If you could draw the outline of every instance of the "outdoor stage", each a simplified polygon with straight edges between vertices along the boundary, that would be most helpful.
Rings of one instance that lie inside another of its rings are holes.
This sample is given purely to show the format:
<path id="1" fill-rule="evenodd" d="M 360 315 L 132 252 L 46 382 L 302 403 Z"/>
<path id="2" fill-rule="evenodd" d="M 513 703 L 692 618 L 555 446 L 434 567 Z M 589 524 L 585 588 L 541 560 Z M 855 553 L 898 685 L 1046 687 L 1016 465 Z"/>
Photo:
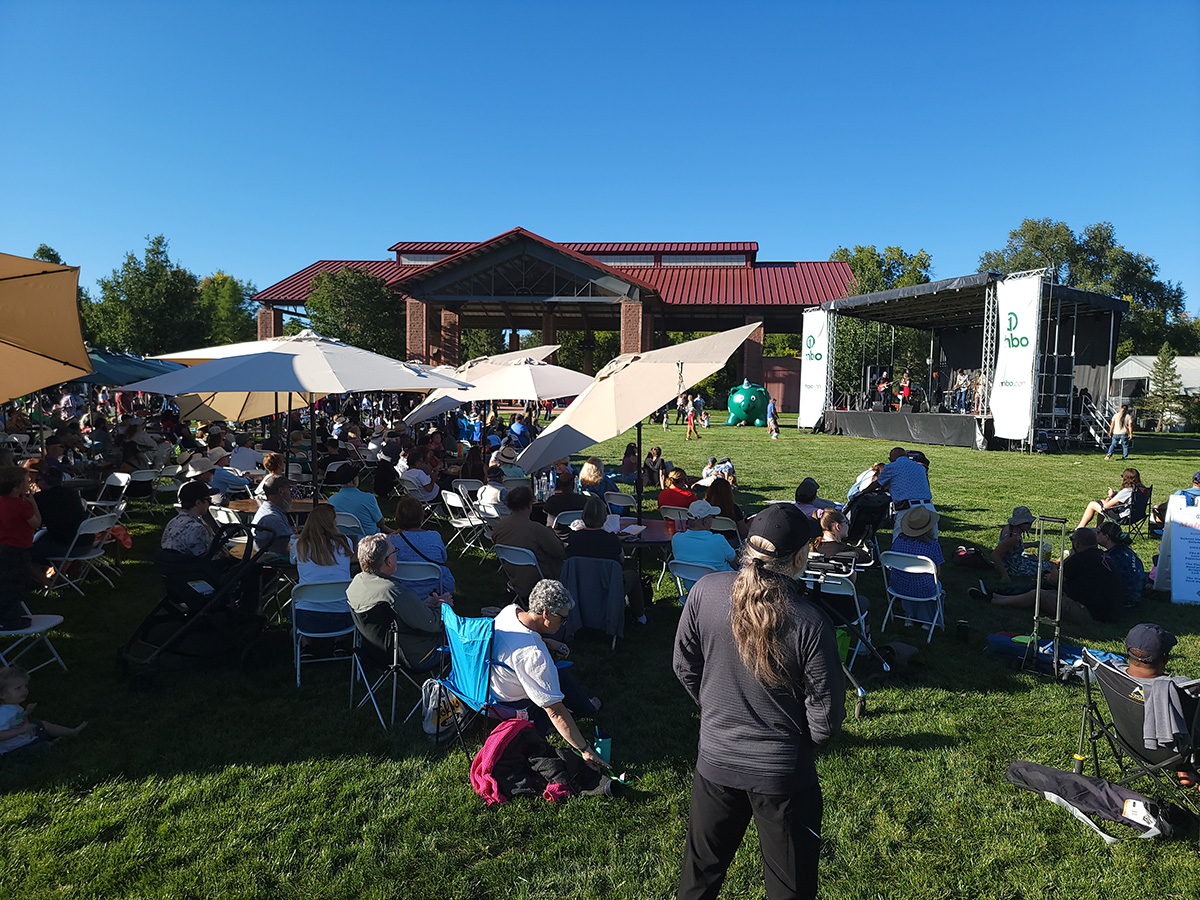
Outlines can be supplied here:
<path id="1" fill-rule="evenodd" d="M 990 417 L 966 414 L 852 411 L 833 409 L 825 409 L 823 432 L 892 441 L 901 444 L 923 444 L 966 447 L 984 449 L 986 445 L 985 431 L 990 435 Z"/>

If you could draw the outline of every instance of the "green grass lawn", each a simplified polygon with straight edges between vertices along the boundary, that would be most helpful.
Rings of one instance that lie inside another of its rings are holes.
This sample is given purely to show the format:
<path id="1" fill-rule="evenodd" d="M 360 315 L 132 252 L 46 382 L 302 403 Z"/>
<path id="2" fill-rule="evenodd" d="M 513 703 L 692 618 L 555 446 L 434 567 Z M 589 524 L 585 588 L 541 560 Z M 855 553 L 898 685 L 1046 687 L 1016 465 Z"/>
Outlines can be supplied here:
<path id="1" fill-rule="evenodd" d="M 632 628 L 613 652 L 602 635 L 575 639 L 576 672 L 606 702 L 597 722 L 614 736 L 614 761 L 633 775 L 636 795 L 616 802 L 585 798 L 560 806 L 525 799 L 488 811 L 467 782 L 468 759 L 459 751 L 430 746 L 414 721 L 385 734 L 370 710 L 348 711 L 347 664 L 308 667 L 298 691 L 287 658 L 254 675 L 175 663 L 158 672 L 147 690 L 133 691 L 117 672 L 116 650 L 161 593 L 149 562 L 164 520 L 138 513 L 133 528 L 135 545 L 117 586 L 37 600 L 36 611 L 60 612 L 67 621 L 54 640 L 72 670 L 45 669 L 34 676 L 31 698 L 44 718 L 66 725 L 89 719 L 87 731 L 35 758 L 0 757 L 0 898 L 71 897 L 667 898 L 673 895 L 685 829 L 699 717 L 669 669 L 677 613 L 665 584 L 644 628 Z M 1063 812 L 1003 782 L 1004 768 L 1017 757 L 1069 769 L 1078 731 L 1082 684 L 1058 685 L 1014 670 L 983 652 L 987 632 L 1029 628 L 1029 615 L 968 599 L 973 576 L 946 566 L 947 619 L 970 621 L 970 641 L 959 643 L 952 627 L 926 647 L 916 630 L 897 628 L 880 638 L 922 644 L 909 672 L 884 683 L 870 682 L 869 716 L 853 722 L 818 760 L 826 801 L 822 887 L 824 897 L 1016 898 L 1101 897 L 1192 898 L 1200 895 L 1194 840 L 1129 842 L 1110 849 Z M 1120 479 L 1121 464 L 1094 452 L 1042 457 L 926 446 L 946 556 L 959 545 L 990 545 L 1015 504 L 1071 518 Z M 773 443 L 762 429 L 712 428 L 698 444 L 647 426 L 644 441 L 696 474 L 711 454 L 732 456 L 742 485 L 738 500 L 750 512 L 768 498 L 790 497 L 804 475 L 815 476 L 825 496 L 840 500 L 858 472 L 885 457 L 890 445 L 874 441 L 802 434 L 787 426 Z M 1126 622 L 1068 631 L 1068 639 L 1114 650 L 1135 621 L 1157 621 L 1180 636 L 1174 670 L 1200 677 L 1200 628 L 1195 609 L 1148 598 Z M 1139 436 L 1132 461 L 1160 499 L 1200 469 L 1200 442 Z M 503 599 L 495 564 L 470 556 L 454 561 L 461 610 L 467 614 Z M 740 850 L 723 896 L 763 897 L 759 857 L 752 838 Z M 859 578 L 879 623 L 885 610 L 881 577 L 873 572 Z M 594 449 L 612 465 L 632 433 Z M 1141 539 L 1135 547 L 1148 563 L 1156 544 Z"/>

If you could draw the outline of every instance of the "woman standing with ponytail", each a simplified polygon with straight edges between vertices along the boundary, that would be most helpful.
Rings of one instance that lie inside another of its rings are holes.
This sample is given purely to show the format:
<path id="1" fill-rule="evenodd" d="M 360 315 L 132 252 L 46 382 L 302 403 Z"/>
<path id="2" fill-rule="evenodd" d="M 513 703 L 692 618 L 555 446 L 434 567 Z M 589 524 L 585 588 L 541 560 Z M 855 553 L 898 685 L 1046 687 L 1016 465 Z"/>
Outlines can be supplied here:
<path id="1" fill-rule="evenodd" d="M 690 591 L 677 631 L 673 663 L 676 674 L 701 711 L 699 751 L 692 791 L 687 840 L 677 898 L 716 898 L 751 818 L 756 822 L 763 861 L 766 894 L 769 899 L 816 897 L 822 804 L 813 751 L 837 734 L 844 716 L 844 684 L 833 627 L 826 615 L 805 597 L 803 586 L 795 580 L 807 563 L 809 543 L 821 534 L 819 524 L 790 504 L 773 504 L 753 518 L 739 571 L 706 575 Z"/>

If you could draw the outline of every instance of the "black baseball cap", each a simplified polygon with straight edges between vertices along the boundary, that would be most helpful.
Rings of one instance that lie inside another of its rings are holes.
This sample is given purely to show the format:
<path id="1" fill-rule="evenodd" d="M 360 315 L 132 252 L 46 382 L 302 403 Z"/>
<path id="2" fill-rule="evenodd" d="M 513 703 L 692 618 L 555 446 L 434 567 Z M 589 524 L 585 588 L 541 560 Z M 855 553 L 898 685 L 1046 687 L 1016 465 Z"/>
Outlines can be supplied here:
<path id="1" fill-rule="evenodd" d="M 797 502 L 809 502 L 816 498 L 819 489 L 819 485 L 817 481 L 811 477 L 806 477 L 797 488 L 795 492 L 795 498 Z"/>
<path id="2" fill-rule="evenodd" d="M 1157 662 L 1166 657 L 1177 644 L 1177 638 L 1156 624 L 1145 623 L 1136 625 L 1128 632 L 1125 641 L 1125 646 L 1131 657 L 1140 662 L 1147 663 Z"/>
<path id="3" fill-rule="evenodd" d="M 773 503 L 752 518 L 748 538 L 759 537 L 769 543 L 774 549 L 768 550 L 758 545 L 753 545 L 756 551 L 772 558 L 790 557 L 823 533 L 817 520 L 805 514 L 791 503 Z"/>

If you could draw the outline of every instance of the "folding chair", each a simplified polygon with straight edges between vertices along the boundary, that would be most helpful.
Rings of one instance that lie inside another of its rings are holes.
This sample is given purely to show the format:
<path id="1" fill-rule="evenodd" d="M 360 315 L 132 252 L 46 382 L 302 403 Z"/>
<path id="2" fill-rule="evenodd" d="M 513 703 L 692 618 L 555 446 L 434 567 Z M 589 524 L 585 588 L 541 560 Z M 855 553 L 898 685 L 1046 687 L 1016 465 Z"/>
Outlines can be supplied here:
<path id="1" fill-rule="evenodd" d="M 27 671 L 31 673 L 53 662 L 57 662 L 65 672 L 67 667 L 49 639 L 48 632 L 62 624 L 64 620 L 62 616 L 50 614 L 33 615 L 27 605 L 22 602 L 21 607 L 25 615 L 30 616 L 31 624 L 23 629 L 0 629 L 0 638 L 18 638 L 15 642 L 5 647 L 0 647 L 0 668 L 15 664 L 31 650 L 43 644 L 51 656 L 36 666 L 26 666 Z"/>
<path id="2" fill-rule="evenodd" d="M 451 485 L 451 490 L 467 502 L 468 505 L 472 504 L 477 493 L 484 485 L 483 481 L 476 479 L 468 479 L 460 478 L 452 480 Z"/>
<path id="3" fill-rule="evenodd" d="M 178 476 L 182 470 L 180 466 L 172 464 L 165 467 L 158 472 L 151 496 L 152 506 L 153 511 L 172 512 L 180 484 Z"/>
<path id="4" fill-rule="evenodd" d="M 733 542 L 735 546 L 741 546 L 741 537 L 736 523 L 733 519 L 723 516 L 715 516 L 710 529 L 715 533 L 720 533 L 728 537 L 732 536 Z"/>
<path id="5" fill-rule="evenodd" d="M 881 628 L 886 629 L 889 619 L 893 618 L 928 629 L 927 642 L 931 641 L 934 628 L 945 629 L 944 614 L 944 604 L 945 592 L 937 578 L 937 567 L 931 560 L 925 557 L 891 551 L 880 553 L 880 561 L 884 575 L 885 586 L 888 596 L 888 606 Z M 913 575 L 930 575 L 934 581 L 934 591 L 931 595 L 918 597 L 900 593 L 891 587 L 891 572 L 901 572 Z M 932 604 L 934 613 L 930 619 L 916 617 L 903 612 L 905 601 L 925 606 Z M 901 601 L 902 612 L 894 612 L 894 606 L 897 600 Z"/>
<path id="6" fill-rule="evenodd" d="M 447 512 L 447 521 L 455 532 L 447 547 L 451 545 L 462 536 L 465 546 L 459 553 L 465 552 L 465 547 L 479 548 L 478 540 L 482 532 L 482 519 L 471 509 L 460 495 L 452 491 L 443 491 L 441 497 Z"/>
<path id="7" fill-rule="evenodd" d="M 335 524 L 338 532 L 350 538 L 353 545 L 357 546 L 357 541 L 364 536 L 365 530 L 364 526 L 358 518 L 352 514 L 338 511 L 340 512 L 335 512 Z"/>
<path id="8" fill-rule="evenodd" d="M 154 492 L 161 470 L 156 468 L 151 470 L 139 470 L 129 474 L 130 480 L 123 498 L 129 500 L 142 500 L 148 502 L 152 500 Z"/>
<path id="9" fill-rule="evenodd" d="M 677 601 L 681 606 L 685 603 L 687 595 L 690 591 L 690 586 L 685 590 L 684 583 L 688 582 L 692 585 L 705 575 L 721 570 L 706 564 L 670 559 L 666 565 L 675 580 L 679 594 Z"/>
<path id="10" fill-rule="evenodd" d="M 50 592 L 68 585 L 82 596 L 83 592 L 80 586 L 93 571 L 112 588 L 114 584 L 96 566 L 104 555 L 103 545 L 118 519 L 118 513 L 110 514 L 94 516 L 81 522 L 66 554 L 61 557 L 50 557 L 48 561 L 54 565 L 54 575 L 46 590 Z M 80 567 L 74 577 L 68 575 L 67 570 L 72 563 Z"/>
<path id="11" fill-rule="evenodd" d="M 346 597 L 349 582 L 330 582 L 299 585 L 292 588 L 290 600 L 294 657 L 297 688 L 301 686 L 301 666 L 306 663 L 347 660 L 345 656 L 332 655 L 302 659 L 301 639 L 328 640 L 354 634 L 356 629 Z"/>
<path id="12" fill-rule="evenodd" d="M 636 505 L 636 497 L 632 495 L 619 491 L 609 491 L 604 493 L 604 500 L 611 508 L 618 507 L 618 514 L 622 514 L 626 510 L 633 509 Z"/>
<path id="13" fill-rule="evenodd" d="M 519 487 L 531 488 L 531 480 L 527 477 L 517 478 L 507 477 L 503 479 L 503 485 L 507 492 Z"/>
<path id="14" fill-rule="evenodd" d="M 576 510 L 565 510 L 547 522 L 548 526 L 552 528 L 568 528 L 573 522 L 582 520 L 582 511 Z"/>
<path id="15" fill-rule="evenodd" d="M 370 701 L 376 712 L 382 727 L 386 729 L 395 722 L 395 710 L 400 677 L 412 685 L 418 693 L 417 701 L 403 721 L 407 722 L 421 707 L 421 684 L 414 676 L 438 677 L 434 669 L 424 672 L 415 671 L 405 657 L 397 639 L 399 633 L 394 611 L 389 603 L 381 602 L 362 612 L 351 610 L 355 636 L 350 685 L 351 708 L 360 708 Z M 391 684 L 390 720 L 385 720 L 376 695 L 389 679 Z M 355 683 L 360 680 L 365 684 L 366 694 L 355 704 Z M 381 670 L 373 683 L 367 676 L 367 669 Z"/>
<path id="16" fill-rule="evenodd" d="M 323 475 L 321 475 L 317 490 L 324 492 L 328 488 L 336 488 L 341 485 L 334 485 L 329 483 L 329 479 L 337 470 L 351 462 L 350 460 L 343 460 L 330 463 L 326 468 Z"/>
<path id="17" fill-rule="evenodd" d="M 493 548 L 509 579 L 509 586 L 519 597 L 522 593 L 513 585 L 514 573 L 509 567 L 513 567 L 517 569 L 524 567 L 531 567 L 537 572 L 538 580 L 542 580 L 545 577 L 540 568 L 535 554 L 529 549 L 503 544 L 494 544 Z"/>
<path id="18" fill-rule="evenodd" d="M 108 513 L 122 501 L 132 479 L 131 474 L 114 472 L 108 476 L 97 499 L 92 501 L 84 501 L 91 516 L 99 516 Z"/>
<path id="19" fill-rule="evenodd" d="M 1078 751 L 1075 756 L 1075 773 L 1082 774 L 1086 760 L 1085 743 L 1089 750 L 1095 777 L 1102 777 L 1099 750 L 1101 743 L 1108 745 L 1121 777 L 1115 784 L 1126 786 L 1147 777 L 1171 794 L 1171 798 L 1200 817 L 1200 807 L 1195 788 L 1183 789 L 1174 776 L 1177 771 L 1194 770 L 1197 764 L 1197 751 L 1200 747 L 1200 680 L 1175 681 L 1163 675 L 1163 688 L 1176 691 L 1186 735 L 1183 740 L 1157 749 L 1146 749 L 1144 741 L 1144 731 L 1147 694 L 1158 686 L 1147 684 L 1147 680 L 1133 678 L 1110 663 L 1099 660 L 1085 648 L 1082 653 L 1085 698 Z M 1098 686 L 1110 716 L 1106 720 L 1093 693 L 1093 682 Z"/>
<path id="20" fill-rule="evenodd" d="M 805 572 L 805 581 L 817 589 L 826 600 L 829 606 L 842 617 L 842 621 L 857 628 L 860 633 L 869 640 L 869 602 L 858 594 L 854 583 L 849 576 L 823 571 L 810 581 L 809 572 Z M 849 651 L 847 659 L 842 661 L 849 672 L 858 656 L 870 654 L 865 644 L 860 638 Z M 835 626 L 841 624 L 835 619 Z"/>
<path id="21" fill-rule="evenodd" d="M 444 592 L 443 581 L 444 574 L 441 566 L 435 563 L 420 561 L 405 561 L 397 560 L 395 571 L 391 577 L 394 580 L 406 585 L 424 581 L 438 580 L 438 593 Z"/>

